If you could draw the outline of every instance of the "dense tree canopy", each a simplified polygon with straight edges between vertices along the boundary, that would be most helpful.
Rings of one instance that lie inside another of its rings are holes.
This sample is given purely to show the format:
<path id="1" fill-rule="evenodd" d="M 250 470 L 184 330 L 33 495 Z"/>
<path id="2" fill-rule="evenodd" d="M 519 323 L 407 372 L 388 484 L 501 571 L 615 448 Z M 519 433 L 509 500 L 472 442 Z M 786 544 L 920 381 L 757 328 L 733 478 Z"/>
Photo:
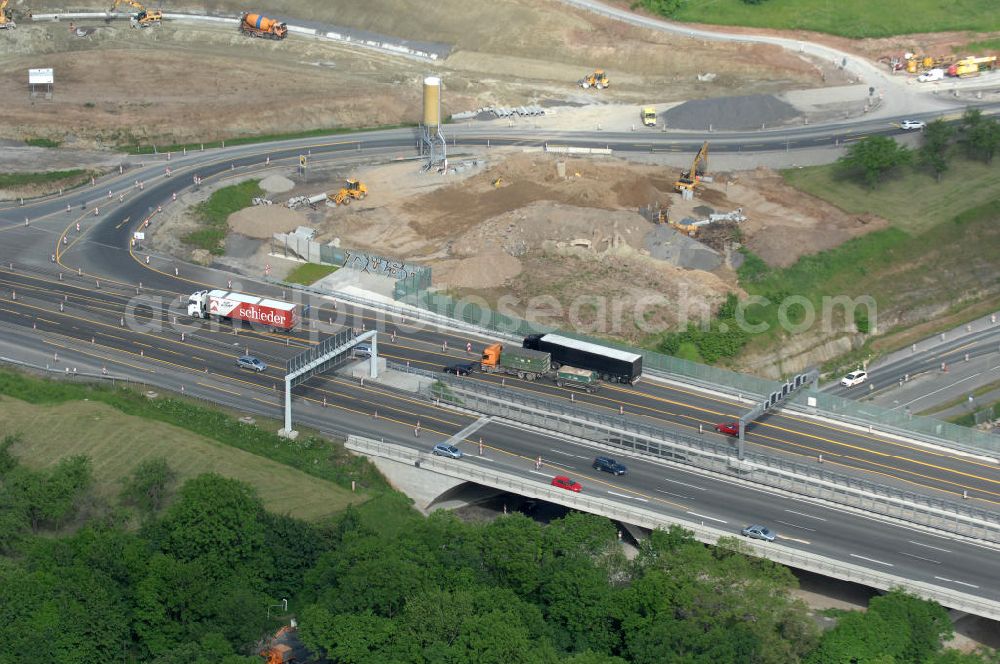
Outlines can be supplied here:
<path id="1" fill-rule="evenodd" d="M 298 638 L 318 657 L 342 664 L 556 664 L 754 664 L 871 662 L 929 664 L 974 664 L 994 655 L 964 655 L 940 649 L 952 628 L 942 607 L 896 592 L 872 600 L 869 611 L 844 614 L 835 628 L 820 636 L 802 604 L 791 596 L 796 580 L 785 567 L 747 556 L 736 539 L 707 548 L 678 527 L 652 533 L 632 561 L 624 556 L 614 524 L 603 518 L 574 512 L 545 526 L 517 513 L 485 523 L 464 523 L 448 512 L 422 518 L 391 493 L 324 524 L 311 524 L 265 511 L 251 486 L 212 474 L 189 479 L 167 503 L 170 467 L 152 463 L 135 474 L 125 492 L 125 500 L 145 515 L 138 530 L 123 526 L 138 521 L 105 509 L 84 520 L 75 510 L 91 481 L 87 459 L 69 458 L 44 471 L 27 471 L 0 443 L 0 514 L 21 528 L 0 559 L 0 664 L 28 661 L 60 663 L 147 662 L 158 664 L 260 664 L 260 644 L 290 617 L 268 615 L 285 598 L 299 623 Z"/>

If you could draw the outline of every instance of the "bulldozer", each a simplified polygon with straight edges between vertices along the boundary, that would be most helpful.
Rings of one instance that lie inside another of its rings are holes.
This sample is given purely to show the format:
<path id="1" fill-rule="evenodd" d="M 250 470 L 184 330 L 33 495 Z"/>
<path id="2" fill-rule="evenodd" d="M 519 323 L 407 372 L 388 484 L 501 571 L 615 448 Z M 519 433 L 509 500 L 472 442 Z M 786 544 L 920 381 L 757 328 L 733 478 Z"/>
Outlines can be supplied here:
<path id="1" fill-rule="evenodd" d="M 6 8 L 10 0 L 0 0 L 0 29 L 12 29 L 16 28 L 16 24 L 13 18 L 13 14 L 12 10 Z"/>
<path id="2" fill-rule="evenodd" d="M 160 24 L 162 19 L 162 12 L 159 10 L 150 10 L 136 0 L 115 0 L 108 12 L 113 13 L 120 5 L 128 5 L 138 11 L 130 17 L 130 23 L 132 27 L 145 28 Z"/>
<path id="3" fill-rule="evenodd" d="M 587 89 L 593 87 L 600 90 L 608 87 L 610 84 L 609 78 L 603 69 L 597 69 L 578 81 L 578 83 L 582 88 Z"/>
<path id="4" fill-rule="evenodd" d="M 348 205 L 352 199 L 364 199 L 367 195 L 368 191 L 366 185 L 354 179 L 347 179 L 345 187 L 341 188 L 337 193 L 332 195 L 328 194 L 328 199 L 332 200 L 335 205 Z"/>
<path id="5" fill-rule="evenodd" d="M 675 190 L 681 193 L 688 191 L 693 192 L 697 184 L 703 175 L 707 172 L 708 164 L 708 148 L 709 144 L 706 140 L 694 159 L 690 170 L 683 172 L 674 184 Z"/>

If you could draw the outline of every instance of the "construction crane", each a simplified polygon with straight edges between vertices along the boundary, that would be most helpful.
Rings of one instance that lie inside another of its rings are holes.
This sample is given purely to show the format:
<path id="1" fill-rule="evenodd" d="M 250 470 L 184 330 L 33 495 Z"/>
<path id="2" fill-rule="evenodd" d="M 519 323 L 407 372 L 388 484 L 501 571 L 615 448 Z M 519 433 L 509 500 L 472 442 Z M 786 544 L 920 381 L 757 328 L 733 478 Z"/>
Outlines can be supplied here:
<path id="1" fill-rule="evenodd" d="M 707 170 L 708 164 L 708 148 L 709 144 L 706 140 L 694 159 L 690 170 L 682 173 L 680 177 L 674 184 L 675 190 L 682 193 L 685 191 L 694 191 L 696 185 Z"/>
<path id="2" fill-rule="evenodd" d="M 0 0 L 0 29 L 11 29 L 16 28 L 16 24 L 12 16 L 12 10 L 7 9 L 10 0 Z"/>
<path id="3" fill-rule="evenodd" d="M 137 12 L 131 16 L 130 21 L 132 27 L 138 27 L 143 28 L 155 25 L 159 25 L 162 19 L 162 12 L 159 10 L 150 10 L 136 0 L 114 0 L 113 4 L 109 10 L 109 14 L 113 12 L 121 5 L 127 5 L 137 10 Z"/>

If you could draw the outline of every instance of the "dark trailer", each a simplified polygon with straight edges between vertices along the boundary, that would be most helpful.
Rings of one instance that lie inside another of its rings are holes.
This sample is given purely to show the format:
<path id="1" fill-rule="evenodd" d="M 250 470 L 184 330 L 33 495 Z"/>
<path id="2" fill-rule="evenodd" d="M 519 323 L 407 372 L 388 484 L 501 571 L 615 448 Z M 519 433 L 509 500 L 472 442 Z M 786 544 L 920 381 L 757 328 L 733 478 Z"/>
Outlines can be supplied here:
<path id="1" fill-rule="evenodd" d="M 522 347 L 550 353 L 553 370 L 565 365 L 598 372 L 603 380 L 610 382 L 631 383 L 637 382 L 642 373 L 642 356 L 637 354 L 555 334 L 531 335 L 524 338 Z"/>

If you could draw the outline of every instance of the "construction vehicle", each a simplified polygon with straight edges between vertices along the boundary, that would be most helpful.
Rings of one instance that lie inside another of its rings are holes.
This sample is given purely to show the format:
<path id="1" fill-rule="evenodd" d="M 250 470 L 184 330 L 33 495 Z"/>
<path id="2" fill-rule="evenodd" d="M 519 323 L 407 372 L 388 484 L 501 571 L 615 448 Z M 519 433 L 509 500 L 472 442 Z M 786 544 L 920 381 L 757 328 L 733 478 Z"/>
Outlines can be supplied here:
<path id="1" fill-rule="evenodd" d="M 6 8 L 10 0 L 0 0 L 0 29 L 12 29 L 16 28 L 16 24 L 13 18 L 13 11 Z"/>
<path id="2" fill-rule="evenodd" d="M 644 107 L 641 112 L 641 119 L 644 126 L 651 127 L 656 127 L 656 110 L 652 107 Z"/>
<path id="3" fill-rule="evenodd" d="M 368 191 L 366 185 L 356 180 L 348 179 L 346 182 L 346 186 L 342 188 L 334 195 L 328 195 L 328 199 L 332 201 L 336 205 L 348 205 L 352 199 L 364 199 L 367 195 Z"/>
<path id="4" fill-rule="evenodd" d="M 293 620 L 293 625 L 288 625 L 283 627 L 276 632 L 274 636 L 267 640 L 267 646 L 259 652 L 260 656 L 265 658 L 265 664 L 295 664 L 294 649 L 287 644 L 282 642 L 290 633 L 295 631 L 296 627 Z"/>
<path id="5" fill-rule="evenodd" d="M 481 370 L 485 373 L 501 373 L 515 375 L 519 378 L 531 381 L 548 374 L 551 368 L 550 355 L 549 353 L 520 348 L 516 346 L 505 346 L 499 342 L 486 347 L 482 353 L 481 364 Z"/>
<path id="6" fill-rule="evenodd" d="M 242 33 L 248 36 L 267 39 L 280 40 L 284 39 L 287 35 L 287 27 L 286 23 L 265 17 L 259 14 L 244 12 L 240 17 L 239 28 Z"/>
<path id="7" fill-rule="evenodd" d="M 988 71 L 996 68 L 997 60 L 997 56 L 988 56 L 984 57 L 971 57 L 962 59 L 947 68 L 947 72 L 949 76 L 958 77 L 966 77 L 977 76 L 984 71 Z"/>
<path id="8" fill-rule="evenodd" d="M 602 89 L 607 88 L 610 84 L 609 78 L 603 69 L 598 69 L 578 81 L 578 83 L 582 88 L 587 89 L 593 87 L 597 89 Z"/>
<path id="9" fill-rule="evenodd" d="M 708 148 L 709 144 L 706 140 L 694 159 L 690 170 L 682 173 L 680 177 L 674 184 L 675 190 L 682 193 L 685 191 L 694 191 L 696 185 L 707 170 L 708 164 Z"/>
<path id="10" fill-rule="evenodd" d="M 144 28 L 159 25 L 162 19 L 162 12 L 159 10 L 150 10 L 136 0 L 115 0 L 108 12 L 110 13 L 115 12 L 118 7 L 122 5 L 128 5 L 138 11 L 130 17 L 130 23 L 133 28 L 137 27 Z"/>
<path id="11" fill-rule="evenodd" d="M 593 393 L 597 391 L 600 381 L 597 373 L 591 370 L 581 369 L 569 366 L 562 366 L 557 371 L 554 379 L 555 383 L 558 387 L 570 387 L 583 390 L 589 393 Z"/>

